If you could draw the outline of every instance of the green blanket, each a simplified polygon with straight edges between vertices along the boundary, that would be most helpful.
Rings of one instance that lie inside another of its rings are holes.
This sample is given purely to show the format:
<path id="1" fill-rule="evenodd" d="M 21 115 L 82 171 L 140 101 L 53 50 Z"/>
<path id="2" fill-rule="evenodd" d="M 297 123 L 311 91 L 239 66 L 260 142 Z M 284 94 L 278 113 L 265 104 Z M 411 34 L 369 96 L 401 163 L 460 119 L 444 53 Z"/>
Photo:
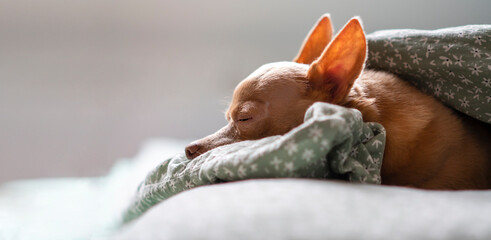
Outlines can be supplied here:
<path id="1" fill-rule="evenodd" d="M 389 30 L 376 32 L 368 36 L 369 52 L 367 63 L 368 67 L 392 72 L 401 76 L 404 80 L 408 80 L 419 89 L 435 97 L 449 106 L 484 122 L 491 123 L 491 25 L 471 25 L 460 27 L 448 28 L 431 31 L 413 30 Z"/>
<path id="2" fill-rule="evenodd" d="M 199 186 L 227 181 L 233 181 L 256 178 L 284 178 L 288 177 L 346 179 L 353 182 L 380 184 L 380 173 L 381 162 L 385 145 L 385 131 L 381 125 L 376 123 L 363 123 L 360 111 L 325 103 L 315 103 L 306 113 L 304 123 L 283 136 L 274 136 L 254 141 L 246 141 L 220 147 L 212 150 L 192 160 L 188 160 L 185 156 L 179 155 L 165 161 L 159 166 L 150 172 L 138 190 L 134 200 L 123 218 L 125 222 L 132 220 L 157 203 L 187 189 Z"/>

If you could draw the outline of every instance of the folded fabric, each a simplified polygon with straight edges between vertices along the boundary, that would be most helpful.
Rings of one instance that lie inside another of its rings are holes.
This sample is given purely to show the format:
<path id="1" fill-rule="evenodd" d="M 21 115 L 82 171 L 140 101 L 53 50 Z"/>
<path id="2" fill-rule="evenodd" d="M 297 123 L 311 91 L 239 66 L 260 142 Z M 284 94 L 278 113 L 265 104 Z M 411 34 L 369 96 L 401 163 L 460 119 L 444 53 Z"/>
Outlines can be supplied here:
<path id="1" fill-rule="evenodd" d="M 449 106 L 484 122 L 491 123 L 491 25 L 469 25 L 467 26 L 448 28 L 430 31 L 418 30 L 388 30 L 376 32 L 367 36 L 369 53 L 367 63 L 367 67 L 392 72 L 399 75 L 424 92 L 432 95 Z"/>
<path id="2" fill-rule="evenodd" d="M 124 223 L 134 219 L 159 202 L 185 190 L 204 185 L 237 180 L 264 178 L 284 178 L 288 177 L 346 179 L 353 182 L 381 184 L 380 170 L 385 144 L 385 129 L 378 123 L 364 123 L 360 112 L 355 109 L 350 109 L 326 103 L 316 103 L 307 110 L 304 123 L 283 136 L 274 136 L 254 141 L 245 141 L 219 147 L 191 160 L 182 155 L 178 155 L 165 161 L 148 174 L 145 180 L 140 186 L 134 199 L 124 216 Z"/>

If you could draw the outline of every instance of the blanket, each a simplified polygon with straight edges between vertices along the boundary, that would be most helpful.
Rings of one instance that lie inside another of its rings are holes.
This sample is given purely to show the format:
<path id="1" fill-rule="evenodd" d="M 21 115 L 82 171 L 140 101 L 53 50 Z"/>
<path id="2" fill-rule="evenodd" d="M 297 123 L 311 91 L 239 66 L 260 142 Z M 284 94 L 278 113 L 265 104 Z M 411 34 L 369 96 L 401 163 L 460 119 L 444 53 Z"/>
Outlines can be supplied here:
<path id="1" fill-rule="evenodd" d="M 145 181 L 141 184 L 133 201 L 124 216 L 124 222 L 131 221 L 157 203 L 185 190 L 199 186 L 222 182 L 258 178 L 284 178 L 288 177 L 345 179 L 354 182 L 379 184 L 381 162 L 385 145 L 385 130 L 379 123 L 364 123 L 360 112 L 355 109 L 350 109 L 326 103 L 319 102 L 311 106 L 306 113 L 304 123 L 283 136 L 273 136 L 254 141 L 246 141 L 223 146 L 209 151 L 191 161 L 181 154 L 166 160 L 147 175 Z"/>
<path id="2" fill-rule="evenodd" d="M 391 72 L 401 76 L 422 91 L 431 95 L 451 107 L 459 111 L 484 122 L 491 123 L 491 25 L 470 25 L 460 27 L 448 28 L 431 31 L 415 30 L 388 30 L 375 32 L 367 37 L 369 53 L 367 63 L 368 67 Z"/>

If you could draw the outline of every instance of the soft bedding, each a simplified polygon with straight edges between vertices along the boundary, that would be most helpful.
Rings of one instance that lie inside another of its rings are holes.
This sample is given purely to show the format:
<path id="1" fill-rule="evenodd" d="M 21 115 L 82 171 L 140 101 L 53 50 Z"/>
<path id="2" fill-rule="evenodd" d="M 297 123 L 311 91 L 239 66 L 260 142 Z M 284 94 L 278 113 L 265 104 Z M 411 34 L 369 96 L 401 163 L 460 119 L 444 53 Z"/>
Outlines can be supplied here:
<path id="1" fill-rule="evenodd" d="M 470 239 L 491 239 L 491 191 L 427 191 L 405 188 L 378 185 L 307 179 L 261 179 L 205 186 L 181 193 L 152 208 L 138 220 L 133 222 L 120 232 L 114 236 L 113 240 L 152 239 L 199 239 L 203 240 L 234 239 L 369 239 L 381 240 L 406 239 L 410 240 L 429 239 L 453 239 L 457 240 Z"/>
<path id="2" fill-rule="evenodd" d="M 126 222 L 138 217 L 149 208 L 157 203 L 183 191 L 194 187 L 216 183 L 258 178 L 283 178 L 287 177 L 306 178 L 344 178 L 353 182 L 380 184 L 380 173 L 381 161 L 385 145 L 385 131 L 381 125 L 376 123 L 364 123 L 358 110 L 346 108 L 326 103 L 319 102 L 310 107 L 307 111 L 304 123 L 283 136 L 274 136 L 254 141 L 239 142 L 214 149 L 190 161 L 182 154 L 166 160 L 147 175 L 146 179 L 139 188 L 133 202 L 124 216 Z"/>

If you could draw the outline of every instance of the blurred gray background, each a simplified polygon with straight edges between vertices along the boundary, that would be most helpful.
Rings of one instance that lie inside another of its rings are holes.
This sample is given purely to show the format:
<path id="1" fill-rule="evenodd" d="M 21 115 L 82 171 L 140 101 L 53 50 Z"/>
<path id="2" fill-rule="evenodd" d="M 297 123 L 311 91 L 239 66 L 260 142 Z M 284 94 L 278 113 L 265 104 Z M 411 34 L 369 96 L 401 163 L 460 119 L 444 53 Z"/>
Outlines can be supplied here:
<path id="1" fill-rule="evenodd" d="M 368 33 L 381 29 L 398 28 L 431 29 L 470 24 L 491 24 L 491 1 L 423 0 L 399 1 L 283 1 L 174 1 L 84 0 L 2 0 L 0 4 L 0 182 L 20 178 L 78 176 L 92 176 L 104 174 L 118 158 L 134 156 L 145 139 L 156 137 L 171 137 L 181 139 L 194 139 L 207 135 L 225 124 L 223 112 L 236 84 L 263 63 L 292 59 L 309 29 L 321 14 L 330 12 L 337 31 L 351 16 L 360 15 Z"/>

